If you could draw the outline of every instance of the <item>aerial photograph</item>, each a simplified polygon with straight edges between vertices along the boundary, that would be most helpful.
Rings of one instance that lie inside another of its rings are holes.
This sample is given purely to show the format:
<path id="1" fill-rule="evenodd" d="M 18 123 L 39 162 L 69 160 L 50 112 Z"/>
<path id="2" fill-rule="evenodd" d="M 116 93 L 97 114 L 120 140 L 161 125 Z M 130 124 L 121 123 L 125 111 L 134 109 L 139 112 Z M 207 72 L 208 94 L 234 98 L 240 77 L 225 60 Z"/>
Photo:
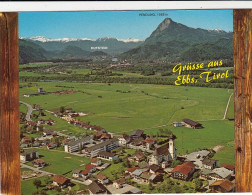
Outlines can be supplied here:
<path id="1" fill-rule="evenodd" d="M 20 152 L 21 188 L 23 195 L 117 194 L 146 194 L 235 192 L 234 106 L 233 37 L 233 10 L 156 10 L 152 11 L 92 11 L 70 12 L 19 12 L 19 64 Z"/>

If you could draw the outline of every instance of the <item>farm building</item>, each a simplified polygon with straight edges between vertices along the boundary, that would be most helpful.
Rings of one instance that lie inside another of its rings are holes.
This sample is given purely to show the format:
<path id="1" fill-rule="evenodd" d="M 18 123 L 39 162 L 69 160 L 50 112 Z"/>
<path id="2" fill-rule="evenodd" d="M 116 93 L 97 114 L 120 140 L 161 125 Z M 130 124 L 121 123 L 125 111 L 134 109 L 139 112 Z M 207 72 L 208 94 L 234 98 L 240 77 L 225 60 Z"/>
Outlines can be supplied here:
<path id="1" fill-rule="evenodd" d="M 195 165 L 191 162 L 189 161 L 182 164 L 183 165 L 178 165 L 171 171 L 172 175 L 172 176 L 174 179 L 187 180 L 190 178 L 195 171 Z"/>
<path id="2" fill-rule="evenodd" d="M 210 188 L 212 193 L 217 193 L 215 192 L 223 193 L 230 192 L 234 192 L 235 186 L 235 184 L 230 181 L 226 179 L 224 180 L 220 180 L 216 181 L 208 187 Z"/>
<path id="3" fill-rule="evenodd" d="M 132 139 L 140 138 L 141 137 L 145 139 L 146 134 L 145 136 L 144 131 L 145 130 L 135 130 L 130 134 L 132 135 L 130 135 Z"/>
<path id="4" fill-rule="evenodd" d="M 200 129 L 205 127 L 201 126 L 203 125 L 199 123 L 189 119 L 183 119 L 183 122 L 186 127 L 196 129 Z"/>
<path id="5" fill-rule="evenodd" d="M 184 126 L 183 125 L 183 123 L 181 122 L 173 122 L 173 126 L 176 127 Z"/>

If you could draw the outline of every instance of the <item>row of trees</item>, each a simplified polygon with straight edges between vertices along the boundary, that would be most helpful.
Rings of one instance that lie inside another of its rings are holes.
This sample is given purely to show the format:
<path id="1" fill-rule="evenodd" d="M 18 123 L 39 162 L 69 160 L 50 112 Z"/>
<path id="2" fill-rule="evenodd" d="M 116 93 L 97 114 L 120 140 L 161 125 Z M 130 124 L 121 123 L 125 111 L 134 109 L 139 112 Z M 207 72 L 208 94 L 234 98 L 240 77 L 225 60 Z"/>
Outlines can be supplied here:
<path id="1" fill-rule="evenodd" d="M 145 84 L 149 84 L 170 85 L 174 85 L 176 78 L 172 77 L 116 77 L 102 76 L 92 75 L 94 76 L 86 75 L 87 76 L 79 75 L 56 75 L 58 76 L 36 77 L 24 76 L 20 76 L 20 81 L 23 82 L 29 82 L 50 81 L 56 81 L 54 82 L 60 81 L 73 82 L 71 81 L 80 82 L 84 82 L 103 83 L 128 83 Z M 200 81 L 196 83 L 192 83 L 183 85 L 184 86 L 188 85 L 189 86 L 205 87 L 222 88 L 227 88 L 231 89 L 234 87 L 233 83 L 233 79 L 230 75 L 230 77 L 226 79 L 219 79 L 210 83 L 206 83 L 203 79 L 197 81 Z"/>

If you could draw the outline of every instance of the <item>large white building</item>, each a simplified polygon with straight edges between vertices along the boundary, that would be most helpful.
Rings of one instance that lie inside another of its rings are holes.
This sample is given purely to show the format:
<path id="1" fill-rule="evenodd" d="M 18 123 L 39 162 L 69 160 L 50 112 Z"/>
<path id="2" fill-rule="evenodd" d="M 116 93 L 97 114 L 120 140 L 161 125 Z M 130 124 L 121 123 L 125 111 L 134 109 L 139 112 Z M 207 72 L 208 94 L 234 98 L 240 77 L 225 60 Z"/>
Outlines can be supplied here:
<path id="1" fill-rule="evenodd" d="M 83 149 L 84 145 L 91 144 L 93 143 L 93 139 L 92 136 L 87 136 L 87 137 L 77 140 L 69 142 L 66 143 L 64 147 L 65 151 L 66 152 L 70 153 L 78 151 L 81 149 Z"/>
<path id="2" fill-rule="evenodd" d="M 104 151 L 110 151 L 118 147 L 119 146 L 118 139 L 114 138 L 111 139 L 107 141 L 102 142 L 91 147 L 85 149 L 85 152 L 87 156 L 93 157 L 97 156 L 99 152 Z"/>

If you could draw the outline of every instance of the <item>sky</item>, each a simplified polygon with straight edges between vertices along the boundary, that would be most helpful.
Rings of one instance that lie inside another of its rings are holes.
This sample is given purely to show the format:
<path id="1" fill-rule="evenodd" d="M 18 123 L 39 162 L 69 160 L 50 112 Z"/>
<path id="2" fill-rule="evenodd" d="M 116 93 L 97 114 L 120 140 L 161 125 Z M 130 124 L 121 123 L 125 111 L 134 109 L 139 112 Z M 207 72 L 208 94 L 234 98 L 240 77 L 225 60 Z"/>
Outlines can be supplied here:
<path id="1" fill-rule="evenodd" d="M 103 37 L 113 37 L 121 39 L 133 38 L 142 39 L 146 39 L 157 27 L 165 18 L 169 17 L 174 21 L 195 28 L 201 28 L 210 30 L 213 29 L 221 29 L 227 31 L 233 31 L 233 10 L 167 10 L 161 11 L 96 11 L 74 12 L 19 12 L 19 37 L 43 36 L 50 38 L 88 38 L 95 39 Z M 141 13 L 153 15 L 154 13 L 156 16 L 140 16 Z M 163 13 L 163 16 L 158 15 Z"/>

